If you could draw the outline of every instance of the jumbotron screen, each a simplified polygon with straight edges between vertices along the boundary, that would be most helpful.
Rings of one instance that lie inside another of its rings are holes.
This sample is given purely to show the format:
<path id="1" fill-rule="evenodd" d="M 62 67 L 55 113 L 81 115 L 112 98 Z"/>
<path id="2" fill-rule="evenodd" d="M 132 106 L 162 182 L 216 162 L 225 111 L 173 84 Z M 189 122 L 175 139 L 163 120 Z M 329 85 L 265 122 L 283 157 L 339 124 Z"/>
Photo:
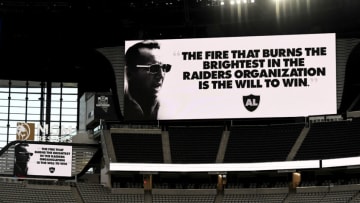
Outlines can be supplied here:
<path id="1" fill-rule="evenodd" d="M 155 119 L 162 120 L 193 119 L 222 119 L 245 118 L 290 117 L 331 114 L 336 114 L 337 110 L 336 87 L 336 38 L 335 33 L 326 33 L 323 34 L 285 35 L 238 37 L 178 39 L 153 40 L 159 44 L 160 49 L 149 56 L 143 56 L 138 54 L 150 54 L 139 52 L 136 56 L 126 56 L 127 69 L 133 68 L 125 76 L 125 92 L 130 94 L 131 102 L 125 102 L 125 111 L 136 106 L 137 110 L 146 114 L 146 105 L 153 105 L 151 110 L 156 114 Z M 125 53 L 134 45 L 142 41 L 125 41 Z M 129 113 L 125 114 L 125 119 L 143 119 L 140 117 L 135 117 Z M 147 80 L 157 80 L 152 83 Z M 135 75 L 139 73 L 144 75 Z"/>
<path id="2" fill-rule="evenodd" d="M 71 177 L 72 165 L 72 146 L 58 145 L 43 144 L 25 143 L 20 143 L 15 146 L 15 152 L 14 175 L 18 177 L 23 177 L 35 175 L 36 176 L 54 176 Z"/>

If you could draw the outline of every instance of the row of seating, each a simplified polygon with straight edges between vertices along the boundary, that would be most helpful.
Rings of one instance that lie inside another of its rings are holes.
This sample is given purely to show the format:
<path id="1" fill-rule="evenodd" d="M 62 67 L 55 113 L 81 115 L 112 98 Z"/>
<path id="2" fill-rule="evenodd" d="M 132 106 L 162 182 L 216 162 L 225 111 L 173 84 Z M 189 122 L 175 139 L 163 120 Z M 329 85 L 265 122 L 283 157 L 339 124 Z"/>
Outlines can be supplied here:
<path id="1" fill-rule="evenodd" d="M 45 188 L 33 188 L 28 186 L 22 182 L 1 182 L 0 187 L 0 202 L 7 202 L 11 203 L 16 202 L 32 203 L 36 202 L 41 203 L 55 202 L 72 203 L 77 203 L 72 191 L 71 191 L 70 187 L 66 188 L 67 187 L 57 187 L 55 190 L 54 187 Z"/>
<path id="2" fill-rule="evenodd" d="M 337 188 L 336 186 L 329 188 L 320 186 L 318 187 L 311 187 L 297 188 L 297 192 L 291 192 L 285 188 L 277 190 L 273 188 L 260 190 L 256 189 L 228 189 L 224 191 L 223 196 L 219 199 L 215 188 L 213 191 L 205 189 L 175 189 L 180 194 L 174 194 L 174 191 L 166 189 L 158 189 L 151 197 L 153 203 L 173 203 L 182 202 L 213 203 L 216 199 L 224 203 L 247 202 L 270 202 L 278 203 L 285 202 L 290 203 L 311 202 L 324 202 L 341 203 L 360 202 L 360 185 L 349 185 Z M 0 202 L 22 202 L 29 203 L 38 202 L 42 203 L 49 202 L 56 202 L 75 203 L 79 202 L 75 196 L 76 196 L 71 187 L 37 187 L 31 187 L 23 182 L 2 182 L 0 185 Z M 114 202 L 127 203 L 145 203 L 145 195 L 144 191 L 138 190 L 138 192 L 115 192 L 110 189 L 100 184 L 90 183 L 77 183 L 73 185 L 81 198 L 80 202 L 89 203 L 110 203 Z"/>
<path id="3" fill-rule="evenodd" d="M 225 153 L 222 160 L 223 163 L 243 163 L 256 162 L 279 161 L 285 161 L 304 128 L 308 126 L 304 123 L 289 123 L 291 124 L 232 126 L 228 129 L 228 141 L 223 143 L 221 141 L 224 135 L 224 126 L 170 126 L 167 128 L 169 143 L 170 147 L 163 144 L 161 134 L 112 134 L 112 138 L 117 162 L 144 163 L 164 163 L 164 155 L 163 149 L 169 147 L 171 159 L 171 163 L 216 163 L 220 147 L 225 149 Z M 354 118 L 351 120 L 311 123 L 309 131 L 295 155 L 293 160 L 305 160 L 348 157 L 356 156 L 360 155 L 358 148 L 360 144 L 360 118 Z"/>
<path id="4" fill-rule="evenodd" d="M 310 126 L 310 130 L 295 157 L 295 160 L 327 159 L 328 158 L 339 158 L 359 156 L 360 154 L 358 147 L 360 143 L 360 118 L 350 120 L 329 122 L 314 123 Z"/>
<path id="5" fill-rule="evenodd" d="M 84 203 L 107 203 L 105 202 L 111 203 L 115 202 L 122 203 L 143 203 L 144 201 L 144 194 L 112 194 L 110 188 L 107 188 L 100 184 L 81 183 L 77 183 L 77 187 L 80 194 L 82 198 Z"/>

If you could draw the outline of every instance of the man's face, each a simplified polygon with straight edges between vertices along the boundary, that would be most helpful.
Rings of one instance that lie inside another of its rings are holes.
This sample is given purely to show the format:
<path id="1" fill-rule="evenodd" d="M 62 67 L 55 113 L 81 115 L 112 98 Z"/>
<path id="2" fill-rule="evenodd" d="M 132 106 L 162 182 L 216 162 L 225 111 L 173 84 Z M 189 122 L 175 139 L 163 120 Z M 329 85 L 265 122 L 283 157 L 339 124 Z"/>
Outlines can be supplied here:
<path id="1" fill-rule="evenodd" d="M 16 160 L 17 162 L 26 164 L 29 160 L 31 155 L 33 154 L 31 152 L 30 154 L 24 146 L 21 146 L 17 148 L 16 152 L 15 156 L 16 154 Z"/>
<path id="2" fill-rule="evenodd" d="M 130 78 L 131 85 L 135 86 L 136 92 L 145 96 L 152 97 L 156 98 L 162 86 L 165 74 L 161 68 L 157 73 L 151 73 L 148 68 L 136 67 L 135 66 L 136 70 L 132 72 Z M 154 49 L 142 48 L 139 50 L 140 54 L 137 60 L 137 65 L 144 65 L 161 64 L 160 58 L 159 49 Z"/>

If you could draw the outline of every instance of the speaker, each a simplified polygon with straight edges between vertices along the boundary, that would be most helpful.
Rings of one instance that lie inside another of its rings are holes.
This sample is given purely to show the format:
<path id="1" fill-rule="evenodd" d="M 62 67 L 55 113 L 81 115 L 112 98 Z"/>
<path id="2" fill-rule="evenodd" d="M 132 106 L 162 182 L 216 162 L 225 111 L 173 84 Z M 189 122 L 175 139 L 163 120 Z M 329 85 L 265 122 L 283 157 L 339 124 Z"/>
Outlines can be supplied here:
<path id="1" fill-rule="evenodd" d="M 292 173 L 292 187 L 293 189 L 299 186 L 301 182 L 301 174 L 299 172 L 296 172 Z"/>

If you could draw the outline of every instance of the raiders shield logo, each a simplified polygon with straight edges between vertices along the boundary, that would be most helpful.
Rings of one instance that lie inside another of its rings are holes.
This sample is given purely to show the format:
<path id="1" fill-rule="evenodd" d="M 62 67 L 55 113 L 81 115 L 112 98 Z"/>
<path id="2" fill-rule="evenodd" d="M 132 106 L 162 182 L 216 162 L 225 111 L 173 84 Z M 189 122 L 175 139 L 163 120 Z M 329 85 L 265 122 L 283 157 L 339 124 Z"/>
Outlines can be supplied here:
<path id="1" fill-rule="evenodd" d="M 257 109 L 258 105 L 259 107 L 260 100 L 260 96 L 256 95 L 255 95 L 249 94 L 251 95 L 243 96 L 243 103 L 245 107 L 248 111 L 252 112 Z"/>
<path id="2" fill-rule="evenodd" d="M 99 96 L 97 99 L 96 107 L 100 107 L 101 108 L 106 112 L 107 112 L 109 107 L 110 107 L 109 100 L 109 98 L 105 96 Z"/>
<path id="3" fill-rule="evenodd" d="M 50 173 L 54 173 L 55 171 L 55 167 L 49 167 L 49 169 Z"/>

